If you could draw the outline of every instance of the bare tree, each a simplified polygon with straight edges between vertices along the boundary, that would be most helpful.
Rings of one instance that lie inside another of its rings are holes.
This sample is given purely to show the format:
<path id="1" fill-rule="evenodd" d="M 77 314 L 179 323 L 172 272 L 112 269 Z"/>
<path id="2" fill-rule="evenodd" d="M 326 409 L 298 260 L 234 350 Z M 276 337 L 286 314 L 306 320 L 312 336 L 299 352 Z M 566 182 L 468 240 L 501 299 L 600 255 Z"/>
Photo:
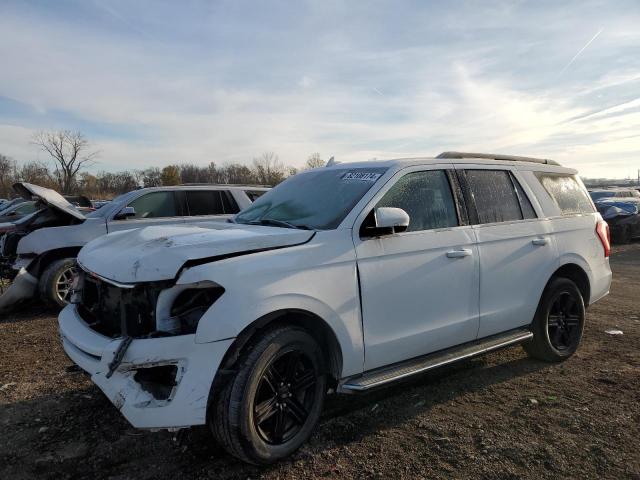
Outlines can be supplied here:
<path id="1" fill-rule="evenodd" d="M 74 186 L 76 177 L 81 168 L 92 165 L 99 152 L 95 150 L 91 151 L 91 145 L 84 135 L 79 131 L 74 132 L 67 130 L 59 130 L 61 131 L 40 132 L 34 135 L 32 142 L 42 150 L 50 155 L 54 162 L 55 168 L 55 172 L 63 192 L 70 194 Z"/>
<path id="2" fill-rule="evenodd" d="M 311 169 L 315 168 L 324 167 L 326 163 L 321 157 L 319 153 L 312 153 L 308 158 L 305 165 L 305 169 Z"/>
<path id="3" fill-rule="evenodd" d="M 253 164 L 258 183 L 266 185 L 275 185 L 284 180 L 286 173 L 285 169 L 278 157 L 274 152 L 265 152 L 259 157 L 253 159 Z"/>
<path id="4" fill-rule="evenodd" d="M 11 192 L 11 184 L 15 181 L 16 177 L 16 162 L 12 159 L 4 155 L 0 154 L 0 197 L 7 198 Z"/>

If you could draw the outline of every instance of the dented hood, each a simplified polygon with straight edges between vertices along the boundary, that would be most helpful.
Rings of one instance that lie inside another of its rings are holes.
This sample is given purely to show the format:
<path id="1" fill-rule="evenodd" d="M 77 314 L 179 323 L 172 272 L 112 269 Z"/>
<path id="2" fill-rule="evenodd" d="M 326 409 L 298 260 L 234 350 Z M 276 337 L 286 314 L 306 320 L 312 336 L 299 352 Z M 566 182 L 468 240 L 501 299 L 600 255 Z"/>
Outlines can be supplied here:
<path id="1" fill-rule="evenodd" d="M 13 189 L 21 196 L 27 200 L 34 200 L 38 199 L 43 203 L 52 208 L 54 208 L 80 220 L 87 218 L 61 195 L 56 191 L 43 187 L 24 182 L 19 182 L 13 185 Z"/>
<path id="2" fill-rule="evenodd" d="M 284 247 L 305 243 L 314 235 L 313 231 L 299 230 L 284 228 L 219 223 L 206 228 L 191 226 L 155 226 L 113 233 L 89 242 L 79 253 L 78 262 L 85 269 L 107 279 L 123 283 L 134 283 L 174 279 L 185 263 L 209 258 L 213 261 L 220 256 L 233 255 Z"/>

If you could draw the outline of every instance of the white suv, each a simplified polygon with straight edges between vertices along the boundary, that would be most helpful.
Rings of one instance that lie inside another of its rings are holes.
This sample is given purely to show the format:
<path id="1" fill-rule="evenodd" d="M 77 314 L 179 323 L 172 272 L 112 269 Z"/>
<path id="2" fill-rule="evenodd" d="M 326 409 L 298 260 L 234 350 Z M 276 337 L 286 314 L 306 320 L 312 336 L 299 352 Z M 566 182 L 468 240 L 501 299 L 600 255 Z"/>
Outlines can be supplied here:
<path id="1" fill-rule="evenodd" d="M 449 152 L 434 159 L 415 159 L 342 164 L 308 171 L 289 178 L 225 224 L 207 230 L 196 227 L 155 227 L 111 234 L 89 243 L 79 254 L 80 275 L 73 302 L 60 313 L 59 323 L 63 346 L 70 358 L 86 371 L 132 425 L 142 428 L 178 428 L 208 423 L 217 439 L 230 453 L 249 463 L 270 463 L 290 454 L 307 439 L 320 414 L 326 392 L 363 392 L 447 364 L 510 345 L 522 344 L 529 355 L 548 361 L 562 361 L 572 355 L 582 338 L 586 307 L 608 293 L 611 280 L 608 231 L 575 171 L 549 160 Z"/>

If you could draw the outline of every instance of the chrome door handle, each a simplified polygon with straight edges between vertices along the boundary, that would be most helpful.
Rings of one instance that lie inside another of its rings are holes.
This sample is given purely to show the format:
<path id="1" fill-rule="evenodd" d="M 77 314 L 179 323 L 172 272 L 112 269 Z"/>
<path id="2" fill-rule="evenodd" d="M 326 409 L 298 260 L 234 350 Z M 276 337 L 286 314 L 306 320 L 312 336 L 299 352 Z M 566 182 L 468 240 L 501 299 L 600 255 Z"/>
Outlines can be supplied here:
<path id="1" fill-rule="evenodd" d="M 469 249 L 462 249 L 458 250 L 447 251 L 446 255 L 449 258 L 460 258 L 470 256 L 472 255 L 472 251 Z"/>
<path id="2" fill-rule="evenodd" d="M 548 240 L 545 238 L 536 238 L 532 240 L 532 244 L 538 246 L 543 246 L 548 244 Z"/>

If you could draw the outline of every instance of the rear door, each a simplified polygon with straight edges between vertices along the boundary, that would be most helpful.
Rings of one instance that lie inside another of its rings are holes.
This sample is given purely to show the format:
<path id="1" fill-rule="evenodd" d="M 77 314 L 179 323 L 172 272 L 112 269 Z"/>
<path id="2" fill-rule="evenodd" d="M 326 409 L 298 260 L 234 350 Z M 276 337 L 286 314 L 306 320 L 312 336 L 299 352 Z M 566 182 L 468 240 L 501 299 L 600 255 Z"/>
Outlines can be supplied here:
<path id="1" fill-rule="evenodd" d="M 223 221 L 239 211 L 233 198 L 227 190 L 203 190 L 186 190 L 185 192 L 188 215 L 187 223 L 197 223 L 215 220 L 219 220 Z"/>
<path id="2" fill-rule="evenodd" d="M 356 249 L 361 298 L 365 349 L 365 371 L 474 340 L 478 330 L 478 255 L 472 228 L 467 225 L 466 213 L 460 205 L 461 196 L 453 170 L 444 166 L 427 166 L 400 171 L 375 197 L 356 223 L 353 234 Z M 407 232 L 382 237 L 370 238 L 363 236 L 362 224 L 366 225 L 375 207 L 395 207 L 404 209 L 411 217 Z"/>
<path id="3" fill-rule="evenodd" d="M 540 217 L 530 199 L 530 192 L 524 189 L 514 170 L 498 165 L 465 165 L 457 165 L 458 172 L 476 237 L 479 251 L 480 271 L 480 299 L 479 303 L 480 317 L 478 339 L 529 324 L 532 320 L 543 289 L 556 264 L 557 251 L 550 221 Z"/>

